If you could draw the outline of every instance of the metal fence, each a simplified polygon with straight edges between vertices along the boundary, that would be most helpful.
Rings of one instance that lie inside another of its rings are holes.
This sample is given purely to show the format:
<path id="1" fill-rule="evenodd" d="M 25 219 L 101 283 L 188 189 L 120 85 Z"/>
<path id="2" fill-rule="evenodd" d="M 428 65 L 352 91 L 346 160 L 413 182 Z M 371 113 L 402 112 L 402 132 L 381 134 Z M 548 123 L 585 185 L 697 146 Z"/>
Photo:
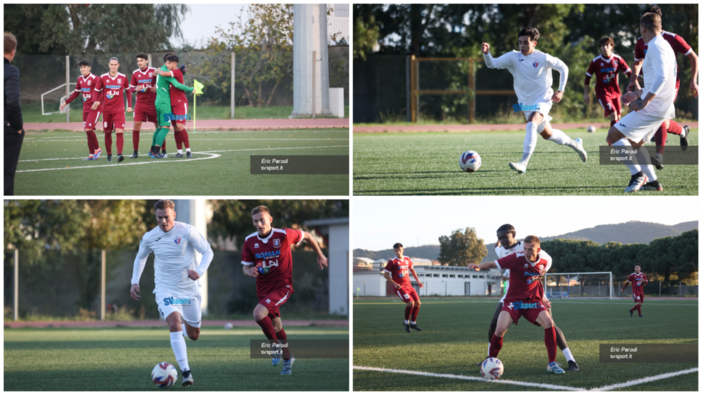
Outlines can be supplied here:
<path id="1" fill-rule="evenodd" d="M 84 251 L 68 254 L 53 250 L 43 251 L 40 257 L 32 256 L 24 251 L 19 251 L 18 288 L 14 287 L 14 250 L 4 253 L 4 309 L 5 319 L 12 319 L 15 300 L 18 308 L 18 318 L 31 320 L 54 319 L 101 319 L 101 303 L 102 251 Z M 136 251 L 105 251 L 105 301 L 106 319 L 151 319 L 158 318 L 157 306 L 152 293 L 154 288 L 154 275 L 153 254 L 148 260 L 140 281 L 141 297 L 139 301 L 132 300 L 129 294 L 132 272 Z M 242 275 L 240 253 L 215 251 L 214 258 L 207 272 L 208 317 L 225 317 L 232 314 L 251 314 L 258 301 L 256 294 L 255 279 Z M 319 271 L 314 252 L 293 252 L 294 266 L 293 275 L 294 295 L 285 305 L 285 311 L 305 314 L 329 314 L 329 286 L 328 271 Z"/>

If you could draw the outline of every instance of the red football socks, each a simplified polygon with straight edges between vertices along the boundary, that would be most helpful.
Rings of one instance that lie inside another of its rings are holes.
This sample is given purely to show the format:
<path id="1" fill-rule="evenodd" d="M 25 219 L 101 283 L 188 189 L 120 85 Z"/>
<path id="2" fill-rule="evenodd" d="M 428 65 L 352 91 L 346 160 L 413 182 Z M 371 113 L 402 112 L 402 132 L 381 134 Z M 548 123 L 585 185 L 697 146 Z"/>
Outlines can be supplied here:
<path id="1" fill-rule="evenodd" d="M 503 345 L 503 337 L 497 337 L 494 333 L 491 340 L 489 355 L 490 357 L 495 358 L 497 357 Z M 555 338 L 554 336 L 554 340 L 555 342 Z"/>
<path id="2" fill-rule="evenodd" d="M 612 120 L 611 122 L 610 120 L 610 127 L 614 126 L 618 121 L 616 121 Z"/>
<path id="3" fill-rule="evenodd" d="M 124 133 L 117 133 L 117 147 L 118 155 L 121 155 L 123 150 L 124 140 Z"/>
<path id="4" fill-rule="evenodd" d="M 182 131 L 182 140 L 184 144 L 186 149 L 189 149 L 190 147 L 189 141 L 189 137 L 186 129 L 184 128 Z"/>
<path id="5" fill-rule="evenodd" d="M 92 139 L 91 138 L 90 131 L 86 131 L 87 140 L 87 144 L 89 149 L 89 153 L 92 155 L 93 155 L 95 150 Z"/>
<path id="6" fill-rule="evenodd" d="M 140 130 L 134 130 L 133 133 L 133 147 L 134 151 L 138 151 L 140 135 Z"/>
<path id="7" fill-rule="evenodd" d="M 112 138 L 111 131 L 106 131 L 105 133 L 104 131 L 105 139 L 106 153 L 109 155 L 111 155 L 112 142 Z"/>
<path id="8" fill-rule="evenodd" d="M 177 148 L 178 150 L 182 150 L 183 141 L 182 140 L 182 132 L 180 131 L 175 131 L 174 134 L 175 139 Z"/>
<path id="9" fill-rule="evenodd" d="M 405 311 L 405 319 L 407 322 L 410 318 L 411 314 L 411 312 L 413 308 L 409 306 L 406 306 Z"/>
<path id="10" fill-rule="evenodd" d="M 276 333 L 278 339 L 282 341 L 280 342 L 285 345 L 287 338 L 285 331 L 282 328 L 281 331 Z M 283 358 L 286 362 L 287 361 L 291 359 L 291 355 L 288 347 L 284 347 L 283 350 Z"/>
<path id="11" fill-rule="evenodd" d="M 669 127 L 667 131 L 667 133 L 669 133 L 677 135 L 681 135 L 682 134 L 683 128 L 676 122 L 670 119 L 669 123 Z"/>
<path id="12" fill-rule="evenodd" d="M 545 343 L 547 350 L 549 361 L 549 363 L 556 361 L 557 349 L 556 334 L 555 327 L 552 326 L 551 328 L 545 329 Z"/>
<path id="13" fill-rule="evenodd" d="M 266 316 L 265 318 L 259 321 L 257 321 L 257 324 L 262 327 L 263 332 L 266 336 L 268 339 L 275 340 L 277 339 L 275 331 L 271 321 L 270 317 Z"/>
<path id="14" fill-rule="evenodd" d="M 415 305 L 411 312 L 411 321 L 416 322 L 417 317 L 420 306 L 419 305 Z"/>

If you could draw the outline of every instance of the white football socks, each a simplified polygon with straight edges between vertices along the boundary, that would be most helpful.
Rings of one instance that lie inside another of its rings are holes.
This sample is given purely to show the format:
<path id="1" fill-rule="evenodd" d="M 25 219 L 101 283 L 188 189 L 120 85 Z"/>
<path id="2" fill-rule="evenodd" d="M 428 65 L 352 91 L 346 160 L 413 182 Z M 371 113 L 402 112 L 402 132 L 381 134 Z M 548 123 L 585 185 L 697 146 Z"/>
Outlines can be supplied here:
<path id="1" fill-rule="evenodd" d="M 639 160 L 641 164 L 641 168 L 644 173 L 648 178 L 648 182 L 652 182 L 657 180 L 657 176 L 656 176 L 654 167 L 651 163 L 651 158 L 649 153 L 645 146 L 641 146 L 639 150 Z"/>
<path id="2" fill-rule="evenodd" d="M 186 152 L 191 152 L 191 149 L 190 148 L 186 148 Z"/>
<path id="3" fill-rule="evenodd" d="M 627 150 L 631 150 L 632 148 L 627 138 L 623 138 L 618 141 L 612 143 L 612 146 L 621 147 L 626 147 Z M 636 174 L 642 170 L 640 166 L 638 164 L 634 164 L 630 162 L 631 163 L 625 163 L 626 165 L 629 169 L 631 173 L 631 175 L 635 175 Z"/>
<path id="4" fill-rule="evenodd" d="M 186 344 L 183 336 L 183 332 L 182 331 L 178 332 L 170 332 L 170 337 L 172 348 L 174 352 L 177 362 L 182 372 L 183 371 L 190 370 L 188 365 L 187 350 Z"/>
<path id="5" fill-rule="evenodd" d="M 565 145 L 575 150 L 577 149 L 577 145 L 573 139 L 566 135 L 563 131 L 556 129 L 551 128 L 551 135 L 548 140 L 560 145 Z"/>
<path id="6" fill-rule="evenodd" d="M 566 348 L 562 350 L 562 352 L 567 361 L 575 361 L 575 360 L 569 348 Z"/>
<path id="7" fill-rule="evenodd" d="M 177 152 L 178 154 L 182 154 L 183 153 L 182 149 L 178 149 Z"/>
<path id="8" fill-rule="evenodd" d="M 404 320 L 404 324 L 409 324 L 409 321 L 408 320 Z"/>
<path id="9" fill-rule="evenodd" d="M 489 358 L 490 352 L 490 348 L 491 344 L 489 341 L 488 346 L 488 352 L 487 354 Z"/>
<path id="10" fill-rule="evenodd" d="M 537 125 L 532 122 L 528 122 L 526 125 L 526 134 L 523 145 L 523 155 L 522 159 L 520 163 L 527 165 L 531 156 L 534 152 L 537 141 Z"/>

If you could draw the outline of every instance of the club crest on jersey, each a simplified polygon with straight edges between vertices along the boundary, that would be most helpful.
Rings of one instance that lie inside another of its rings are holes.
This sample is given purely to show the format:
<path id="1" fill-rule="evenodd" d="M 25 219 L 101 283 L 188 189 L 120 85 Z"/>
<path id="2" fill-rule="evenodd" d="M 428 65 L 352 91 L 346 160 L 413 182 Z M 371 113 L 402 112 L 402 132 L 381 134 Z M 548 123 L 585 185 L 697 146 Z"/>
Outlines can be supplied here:
<path id="1" fill-rule="evenodd" d="M 254 248 L 260 248 L 258 243 L 255 243 L 254 246 Z"/>
<path id="2" fill-rule="evenodd" d="M 273 242 L 274 248 L 279 248 L 281 244 L 279 239 L 274 239 Z"/>
<path id="3" fill-rule="evenodd" d="M 121 84 L 121 78 L 117 78 L 117 83 Z"/>
<path id="4" fill-rule="evenodd" d="M 535 67 L 533 68 L 537 68 L 539 64 L 538 62 L 535 62 L 531 64 Z"/>
<path id="5" fill-rule="evenodd" d="M 88 86 L 92 85 L 91 84 L 91 80 L 88 80 L 87 83 Z"/>
<path id="6" fill-rule="evenodd" d="M 181 241 L 181 238 L 179 237 L 173 240 L 176 245 L 180 245 Z"/>

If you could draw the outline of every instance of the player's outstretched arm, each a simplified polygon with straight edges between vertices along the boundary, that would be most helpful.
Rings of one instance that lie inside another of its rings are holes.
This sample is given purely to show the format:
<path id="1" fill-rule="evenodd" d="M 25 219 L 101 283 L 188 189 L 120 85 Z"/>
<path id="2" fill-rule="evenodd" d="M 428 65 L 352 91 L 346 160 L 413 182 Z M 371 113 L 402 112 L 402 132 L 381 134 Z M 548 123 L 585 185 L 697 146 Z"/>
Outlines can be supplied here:
<path id="1" fill-rule="evenodd" d="M 78 97 L 81 92 L 81 89 L 77 86 L 73 93 L 66 99 L 61 103 L 60 110 L 63 111 L 66 105 L 70 103 L 76 98 Z"/>
<path id="2" fill-rule="evenodd" d="M 630 75 L 630 79 L 629 83 L 626 90 L 633 91 L 640 89 L 640 87 L 637 80 L 642 67 L 643 60 L 635 60 L 633 64 L 632 71 Z"/>
<path id="3" fill-rule="evenodd" d="M 502 69 L 507 68 L 511 64 L 510 53 L 504 54 L 496 59 L 492 56 L 489 50 L 490 47 L 488 43 L 483 43 L 483 51 L 484 59 L 485 63 L 488 68 Z"/>
<path id="4" fill-rule="evenodd" d="M 143 238 L 140 244 L 139 250 L 135 259 L 133 270 L 133 275 L 131 281 L 132 285 L 130 291 L 130 295 L 134 300 L 138 300 L 140 296 L 139 293 L 139 282 L 149 255 L 151 253 L 151 249 L 145 245 Z"/>
<path id="5" fill-rule="evenodd" d="M 473 269 L 477 271 L 483 270 L 487 270 L 492 268 L 496 268 L 498 267 L 495 261 L 491 262 L 484 262 L 480 264 L 470 263 L 466 266 Z"/>
<path id="6" fill-rule="evenodd" d="M 386 280 L 392 284 L 393 284 L 394 288 L 399 289 L 400 287 L 400 285 L 393 281 L 391 276 L 389 272 L 385 271 L 384 272 L 384 276 Z"/>
<path id="7" fill-rule="evenodd" d="M 630 282 L 627 280 L 625 283 L 623 289 L 622 287 L 622 291 L 624 291 L 626 289 Z"/>
<path id="8" fill-rule="evenodd" d="M 315 251 L 317 255 L 317 261 L 319 265 L 320 269 L 324 269 L 324 267 L 328 267 L 328 259 L 324 255 L 321 249 L 316 241 L 309 232 L 303 232 L 303 239 L 311 245 Z"/>
<path id="9" fill-rule="evenodd" d="M 555 57 L 546 54 L 546 59 L 550 67 L 558 71 L 560 75 L 559 86 L 557 90 L 552 97 L 552 101 L 557 103 L 561 101 L 567 82 L 569 73 L 569 69 L 567 65 L 561 60 Z"/>
<path id="10" fill-rule="evenodd" d="M 423 288 L 423 283 L 421 283 L 416 272 L 414 268 L 410 268 L 410 270 L 411 272 L 418 284 L 419 288 Z"/>
<path id="11" fill-rule="evenodd" d="M 189 87 L 178 82 L 175 78 L 169 77 L 162 77 L 163 79 L 171 84 L 175 87 L 181 90 L 189 92 L 191 92 L 195 89 L 193 87 Z"/>
<path id="12" fill-rule="evenodd" d="M 691 73 L 692 77 L 690 87 L 691 92 L 697 97 L 698 95 L 698 57 L 694 51 L 694 50 L 690 49 L 690 53 L 685 56 L 690 59 L 691 63 Z"/>
<path id="13" fill-rule="evenodd" d="M 189 273 L 189 277 L 194 280 L 195 280 L 204 275 L 212 261 L 213 257 L 213 252 L 210 244 L 195 227 L 190 228 L 189 240 L 191 244 L 202 256 L 202 258 L 198 267 L 194 273 Z"/>

